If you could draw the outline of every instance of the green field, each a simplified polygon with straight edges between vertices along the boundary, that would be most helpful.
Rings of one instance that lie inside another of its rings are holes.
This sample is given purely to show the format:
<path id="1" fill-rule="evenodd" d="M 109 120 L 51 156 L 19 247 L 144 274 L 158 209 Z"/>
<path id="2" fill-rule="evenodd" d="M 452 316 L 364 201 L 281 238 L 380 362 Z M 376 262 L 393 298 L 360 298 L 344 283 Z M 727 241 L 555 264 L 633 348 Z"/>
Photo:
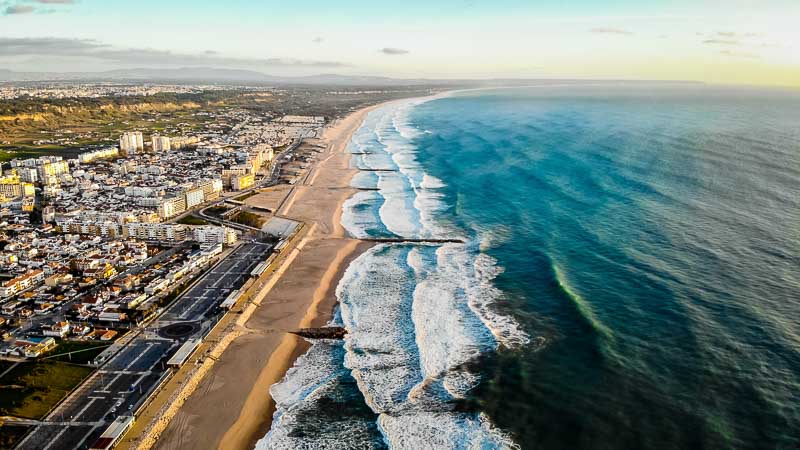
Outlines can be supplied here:
<path id="1" fill-rule="evenodd" d="M 31 427 L 16 425 L 0 425 L 0 449 L 13 449 L 24 436 Z"/>
<path id="2" fill-rule="evenodd" d="M 54 360 L 58 361 L 71 362 L 75 364 L 88 364 L 98 355 L 104 350 L 111 345 L 109 342 L 87 341 L 61 341 L 56 348 L 50 353 L 46 355 L 47 360 Z"/>
<path id="3" fill-rule="evenodd" d="M 194 216 L 185 216 L 177 221 L 177 223 L 187 225 L 206 225 L 209 223 L 205 220 Z"/>
<path id="4" fill-rule="evenodd" d="M 249 198 L 259 194 L 259 192 L 257 191 L 252 191 L 248 193 L 234 198 L 234 200 L 243 202 Z"/>
<path id="5" fill-rule="evenodd" d="M 18 364 L 0 379 L 0 415 L 6 415 L 34 419 L 41 419 L 60 401 L 95 370 L 89 367 L 55 361 L 46 362 L 26 362 Z"/>
<path id="6" fill-rule="evenodd" d="M 207 215 L 215 216 L 216 217 L 220 217 L 226 212 L 231 209 L 233 209 L 223 205 L 218 205 L 209 208 L 205 211 Z"/>
<path id="7" fill-rule="evenodd" d="M 258 214 L 252 213 L 245 211 L 241 211 L 235 215 L 232 219 L 235 222 L 256 228 L 260 228 L 266 222 L 266 218 Z"/>

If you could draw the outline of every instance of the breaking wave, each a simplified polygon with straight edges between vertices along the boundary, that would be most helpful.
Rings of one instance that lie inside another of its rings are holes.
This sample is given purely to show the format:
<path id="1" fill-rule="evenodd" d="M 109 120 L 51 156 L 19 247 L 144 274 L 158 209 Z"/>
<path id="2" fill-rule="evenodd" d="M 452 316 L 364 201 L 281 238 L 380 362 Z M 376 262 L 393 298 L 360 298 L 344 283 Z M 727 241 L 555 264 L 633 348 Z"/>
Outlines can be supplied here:
<path id="1" fill-rule="evenodd" d="M 507 434 L 493 426 L 483 413 L 457 410 L 454 405 L 481 381 L 479 375 L 468 370 L 469 363 L 501 347 L 512 348 L 528 343 L 528 337 L 513 318 L 495 309 L 503 294 L 491 283 L 501 271 L 494 259 L 480 252 L 480 244 L 468 238 L 467 233 L 445 223 L 438 215 L 448 208 L 443 191 L 446 183 L 424 172 L 416 157 L 418 149 L 412 140 L 420 134 L 409 121 L 408 112 L 420 101 L 399 101 L 372 111 L 347 147 L 353 155 L 352 166 L 362 169 L 351 183 L 360 190 L 344 204 L 342 224 L 353 237 L 394 237 L 420 239 L 460 239 L 467 243 L 424 244 L 396 243 L 377 245 L 351 262 L 337 288 L 341 324 L 349 330 L 344 343 L 317 343 L 271 391 L 278 406 L 271 432 L 259 443 L 258 448 L 328 448 L 335 443 L 375 448 L 378 441 L 392 448 L 512 448 L 516 446 Z M 328 427 L 310 426 L 325 431 L 307 439 L 308 421 L 319 423 L 318 417 L 310 412 L 326 404 L 323 400 L 347 384 L 352 379 L 350 395 L 357 392 L 371 414 L 339 422 Z"/>

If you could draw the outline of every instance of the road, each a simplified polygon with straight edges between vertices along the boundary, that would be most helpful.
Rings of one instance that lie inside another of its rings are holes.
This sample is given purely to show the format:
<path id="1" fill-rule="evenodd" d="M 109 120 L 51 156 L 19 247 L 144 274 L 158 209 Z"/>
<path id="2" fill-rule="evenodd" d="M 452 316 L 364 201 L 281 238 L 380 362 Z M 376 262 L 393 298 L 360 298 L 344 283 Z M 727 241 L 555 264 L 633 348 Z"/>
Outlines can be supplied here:
<path id="1" fill-rule="evenodd" d="M 256 242 L 247 242 L 242 244 L 208 271 L 156 319 L 145 327 L 131 333 L 137 333 L 114 355 L 95 372 L 73 393 L 33 429 L 17 447 L 22 450 L 71 449 L 88 448 L 118 415 L 130 414 L 136 411 L 169 372 L 165 364 L 187 338 L 204 336 L 222 316 L 213 313 L 230 292 L 242 286 L 249 278 L 254 267 L 269 256 L 273 248 L 272 244 Z M 163 337 L 162 329 L 177 323 L 192 323 L 188 334 L 173 338 Z"/>
<path id="2" fill-rule="evenodd" d="M 277 184 L 281 166 L 285 155 L 290 154 L 296 150 L 302 143 L 302 139 L 297 139 L 290 145 L 273 157 L 275 162 L 271 167 L 268 176 L 264 177 L 253 186 L 249 188 L 236 193 L 236 197 L 242 196 L 254 191 Z M 224 203 L 231 198 L 222 198 L 208 204 L 201 209 L 197 211 L 197 215 L 207 221 L 218 225 L 222 225 L 248 232 L 260 231 L 259 229 L 206 214 L 206 210 Z"/>

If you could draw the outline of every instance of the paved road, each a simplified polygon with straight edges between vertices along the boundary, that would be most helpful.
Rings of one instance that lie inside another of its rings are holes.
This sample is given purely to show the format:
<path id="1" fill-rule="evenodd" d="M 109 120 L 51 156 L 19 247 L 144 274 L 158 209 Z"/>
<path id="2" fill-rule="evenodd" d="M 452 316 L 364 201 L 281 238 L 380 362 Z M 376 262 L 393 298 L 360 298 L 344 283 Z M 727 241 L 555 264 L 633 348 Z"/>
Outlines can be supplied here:
<path id="1" fill-rule="evenodd" d="M 136 336 L 76 390 L 73 394 L 36 426 L 17 448 L 22 450 L 77 449 L 88 448 L 102 433 L 118 414 L 127 414 L 137 409 L 166 373 L 166 362 L 181 345 L 181 341 L 162 338 L 156 333 L 142 332 Z M 148 329 L 163 327 L 176 322 L 192 322 L 200 325 L 194 329 L 194 336 L 204 333 L 221 317 L 213 313 L 230 292 L 242 286 L 250 277 L 250 272 L 271 253 L 273 245 L 257 242 L 245 242 L 195 282 L 189 290 L 172 304 Z"/>
<path id="2" fill-rule="evenodd" d="M 42 424 L 36 427 L 20 444 L 17 449 L 75 449 L 86 448 L 94 442 L 118 414 L 127 414 L 145 399 L 145 395 L 158 383 L 165 370 L 164 364 L 168 356 L 175 349 L 177 344 L 167 339 L 142 339 L 136 340 L 124 348 L 101 369 L 92 374 L 73 394 L 53 411 Z"/>
<path id="3" fill-rule="evenodd" d="M 268 257 L 272 249 L 272 244 L 259 243 L 244 243 L 208 272 L 183 295 L 180 302 L 176 302 L 167 312 L 160 317 L 157 326 L 170 322 L 176 322 L 200 320 L 210 313 L 234 290 L 241 286 L 250 277 L 250 273 L 257 265 Z"/>

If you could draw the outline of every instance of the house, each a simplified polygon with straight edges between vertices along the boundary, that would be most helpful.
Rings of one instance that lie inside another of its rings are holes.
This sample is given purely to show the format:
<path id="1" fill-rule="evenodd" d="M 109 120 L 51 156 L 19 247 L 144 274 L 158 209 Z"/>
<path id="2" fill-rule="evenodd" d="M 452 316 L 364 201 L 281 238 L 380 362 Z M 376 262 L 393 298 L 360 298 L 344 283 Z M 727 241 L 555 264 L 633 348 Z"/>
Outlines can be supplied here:
<path id="1" fill-rule="evenodd" d="M 37 338 L 29 337 L 24 339 L 20 339 L 15 342 L 15 346 L 17 347 L 17 353 L 29 358 L 36 358 L 49 351 L 55 348 L 57 344 L 53 337 L 49 337 Z"/>
<path id="2" fill-rule="evenodd" d="M 107 330 L 100 336 L 100 340 L 103 341 L 109 341 L 115 338 L 117 334 L 117 332 L 113 330 Z"/>
<path id="3" fill-rule="evenodd" d="M 55 337 L 62 338 L 66 337 L 69 332 L 71 328 L 69 322 L 61 321 L 48 325 L 44 325 L 42 333 L 45 336 Z"/>

